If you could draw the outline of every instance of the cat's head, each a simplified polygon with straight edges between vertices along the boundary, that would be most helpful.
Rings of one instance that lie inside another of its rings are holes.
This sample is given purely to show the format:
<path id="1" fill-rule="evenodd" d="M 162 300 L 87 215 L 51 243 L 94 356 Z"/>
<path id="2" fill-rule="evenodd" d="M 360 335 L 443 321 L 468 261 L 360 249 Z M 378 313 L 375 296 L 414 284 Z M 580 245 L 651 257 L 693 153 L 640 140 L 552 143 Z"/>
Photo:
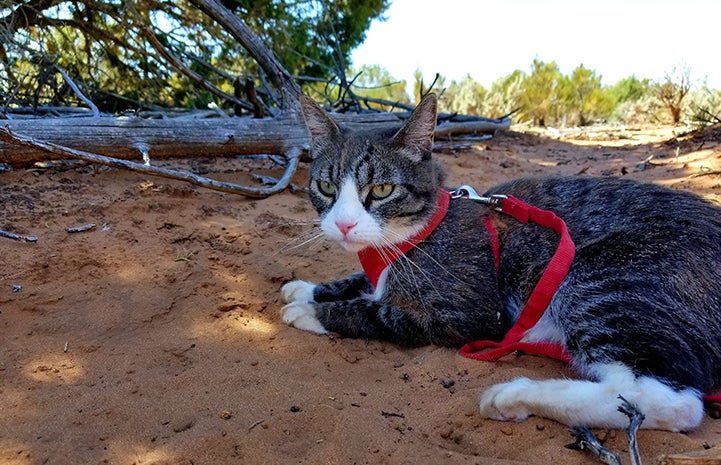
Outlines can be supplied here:
<path id="1" fill-rule="evenodd" d="M 310 98 L 303 96 L 300 101 L 305 121 L 312 138 L 309 190 L 312 202 L 321 217 L 321 230 L 348 251 L 358 251 L 369 246 L 381 246 L 404 241 L 422 229 L 433 214 L 444 177 L 443 169 L 431 157 L 436 119 L 436 96 L 430 93 L 421 102 L 406 122 L 398 131 L 387 134 L 369 132 L 354 132 L 342 129 Z"/>

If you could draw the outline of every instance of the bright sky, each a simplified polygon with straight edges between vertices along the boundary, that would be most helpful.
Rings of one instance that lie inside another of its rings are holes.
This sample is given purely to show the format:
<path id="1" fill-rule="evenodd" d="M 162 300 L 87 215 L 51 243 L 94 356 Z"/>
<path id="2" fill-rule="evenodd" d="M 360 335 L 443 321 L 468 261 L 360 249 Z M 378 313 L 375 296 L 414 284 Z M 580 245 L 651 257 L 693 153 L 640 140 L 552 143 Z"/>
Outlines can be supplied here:
<path id="1" fill-rule="evenodd" d="M 486 88 L 495 80 L 519 69 L 528 72 L 534 58 L 558 64 L 562 73 L 567 74 L 580 64 L 603 76 L 603 84 L 612 84 L 630 75 L 659 81 L 679 64 L 689 67 L 693 85 L 705 79 L 709 88 L 721 90 L 721 0 L 442 0 L 394 0 L 385 15 L 387 21 L 374 21 L 367 33 L 367 40 L 352 54 L 353 66 L 378 64 L 397 79 L 405 79 L 411 86 L 416 68 L 422 71 L 427 86 L 437 72 L 446 77 L 447 85 L 452 80 L 458 81 L 469 74 Z"/>

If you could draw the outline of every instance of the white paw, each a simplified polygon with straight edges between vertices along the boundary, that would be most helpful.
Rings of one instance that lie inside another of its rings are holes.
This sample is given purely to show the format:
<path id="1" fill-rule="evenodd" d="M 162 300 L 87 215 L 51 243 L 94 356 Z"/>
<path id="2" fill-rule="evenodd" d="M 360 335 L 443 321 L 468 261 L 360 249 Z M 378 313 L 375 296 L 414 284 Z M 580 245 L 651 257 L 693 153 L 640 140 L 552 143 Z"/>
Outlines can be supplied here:
<path id="1" fill-rule="evenodd" d="M 526 378 L 518 378 L 510 382 L 499 384 L 492 386 L 483 393 L 480 400 L 480 414 L 491 419 L 503 421 L 515 421 L 519 422 L 528 418 L 533 413 L 529 411 L 525 401 L 533 393 L 530 393 L 532 381 Z"/>
<path id="2" fill-rule="evenodd" d="M 320 334 L 327 334 L 327 330 L 322 325 L 316 317 L 315 310 L 312 303 L 295 301 L 284 306 L 281 311 L 282 320 L 287 324 L 296 328 Z"/>
<path id="3" fill-rule="evenodd" d="M 281 287 L 281 296 L 284 302 L 288 303 L 293 302 L 306 302 L 313 301 L 313 292 L 316 286 L 316 285 L 307 281 L 298 280 L 292 281 Z"/>

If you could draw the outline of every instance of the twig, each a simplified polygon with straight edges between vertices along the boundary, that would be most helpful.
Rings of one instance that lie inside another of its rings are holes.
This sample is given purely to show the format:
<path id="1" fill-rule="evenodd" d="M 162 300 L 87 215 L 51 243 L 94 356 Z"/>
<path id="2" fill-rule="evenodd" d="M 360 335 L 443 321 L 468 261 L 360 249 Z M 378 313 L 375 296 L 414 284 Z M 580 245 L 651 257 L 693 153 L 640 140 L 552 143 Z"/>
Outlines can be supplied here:
<path id="1" fill-rule="evenodd" d="M 144 23 L 137 11 L 132 12 L 141 20 L 140 30 L 156 51 L 174 68 L 187 76 L 203 88 L 215 95 L 235 105 L 241 106 L 252 111 L 252 106 L 230 94 L 223 91 L 207 81 L 200 75 L 185 65 L 168 50 L 158 39 L 149 26 Z"/>
<path id="2" fill-rule="evenodd" d="M 302 149 L 298 147 L 291 147 L 285 155 L 287 162 L 284 174 L 273 187 L 261 188 L 247 187 L 203 177 L 192 173 L 146 165 L 91 153 L 62 146 L 53 143 L 40 141 L 24 136 L 13 134 L 8 125 L 0 128 L 0 141 L 41 150 L 68 158 L 75 158 L 98 164 L 121 168 L 161 177 L 179 180 L 210 189 L 236 194 L 242 194 L 250 197 L 263 198 L 284 190 L 288 185 L 298 166 Z"/>
<path id="3" fill-rule="evenodd" d="M 695 178 L 703 176 L 714 175 L 721 175 L 721 170 L 708 170 L 699 173 L 695 173 L 688 176 L 688 178 Z"/>
<path id="4" fill-rule="evenodd" d="M 248 427 L 248 431 L 250 431 L 264 422 L 264 419 L 260 419 L 252 424 Z"/>
<path id="5" fill-rule="evenodd" d="M 253 174 L 251 176 L 265 185 L 273 185 L 277 183 L 278 179 L 274 177 L 265 175 Z M 308 193 L 308 188 L 291 182 L 288 186 L 292 192 L 301 192 Z"/>
<path id="6" fill-rule="evenodd" d="M 252 103 L 253 107 L 253 118 L 263 118 L 264 116 L 263 106 L 258 98 L 253 80 L 248 77 L 245 82 L 245 90 L 248 100 Z"/>
<path id="7" fill-rule="evenodd" d="M 29 242 L 33 243 L 38 241 L 37 237 L 20 235 L 6 231 L 0 229 L 0 237 L 3 237 L 23 242 Z"/>
<path id="8" fill-rule="evenodd" d="M 90 224 L 86 224 L 74 227 L 69 227 L 65 230 L 69 233 L 74 233 L 83 232 L 91 230 L 96 227 L 96 223 L 88 223 Z"/>
<path id="9" fill-rule="evenodd" d="M 299 85 L 294 81 L 290 74 L 280 63 L 271 51 L 265 45 L 248 27 L 240 18 L 215 0 L 190 0 L 190 2 L 215 21 L 244 47 L 255 60 L 268 77 L 273 85 L 281 94 L 281 109 L 298 108 L 298 97 L 302 92 Z"/>
<path id="10" fill-rule="evenodd" d="M 638 450 L 637 435 L 637 431 L 645 419 L 645 415 L 640 411 L 636 405 L 629 403 L 622 395 L 617 396 L 621 403 L 617 410 L 629 417 L 629 425 L 627 429 L 627 435 L 629 443 L 629 451 L 632 465 L 641 465 L 640 455 Z"/>
<path id="11" fill-rule="evenodd" d="M 92 112 L 94 117 L 100 117 L 100 112 L 98 108 L 89 98 L 85 96 L 76 84 L 68 74 L 61 68 L 55 65 L 56 70 L 60 73 L 66 82 L 71 88 L 75 93 L 79 99 L 83 101 L 89 107 Z"/>
<path id="12" fill-rule="evenodd" d="M 601 445 L 590 430 L 584 427 L 576 427 L 571 430 L 571 433 L 575 436 L 576 442 L 566 445 L 565 447 L 572 450 L 587 451 L 594 457 L 598 459 L 602 462 L 608 465 L 621 465 L 621 462 L 615 454 Z"/>

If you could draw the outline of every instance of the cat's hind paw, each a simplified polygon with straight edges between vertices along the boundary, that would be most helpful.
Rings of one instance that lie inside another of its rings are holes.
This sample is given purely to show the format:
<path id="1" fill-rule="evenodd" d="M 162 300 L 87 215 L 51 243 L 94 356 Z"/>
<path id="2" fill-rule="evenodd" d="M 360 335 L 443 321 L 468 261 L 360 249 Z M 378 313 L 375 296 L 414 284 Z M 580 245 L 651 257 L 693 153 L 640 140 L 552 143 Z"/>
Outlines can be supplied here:
<path id="1" fill-rule="evenodd" d="M 328 332 L 323 326 L 317 318 L 313 304 L 309 302 L 305 302 L 293 301 L 284 306 L 281 311 L 282 320 L 287 324 L 296 328 L 320 334 L 327 334 Z"/>
<path id="2" fill-rule="evenodd" d="M 314 301 L 313 293 L 316 285 L 310 282 L 299 280 L 295 280 L 283 285 L 281 289 L 281 295 L 282 299 L 285 303 L 298 302 L 305 302 Z"/>
<path id="3" fill-rule="evenodd" d="M 525 398 L 531 388 L 531 381 L 526 378 L 518 378 L 513 381 L 492 386 L 483 393 L 480 400 L 480 412 L 484 417 L 496 420 L 521 422 L 528 418 L 532 413 L 528 409 Z"/>

